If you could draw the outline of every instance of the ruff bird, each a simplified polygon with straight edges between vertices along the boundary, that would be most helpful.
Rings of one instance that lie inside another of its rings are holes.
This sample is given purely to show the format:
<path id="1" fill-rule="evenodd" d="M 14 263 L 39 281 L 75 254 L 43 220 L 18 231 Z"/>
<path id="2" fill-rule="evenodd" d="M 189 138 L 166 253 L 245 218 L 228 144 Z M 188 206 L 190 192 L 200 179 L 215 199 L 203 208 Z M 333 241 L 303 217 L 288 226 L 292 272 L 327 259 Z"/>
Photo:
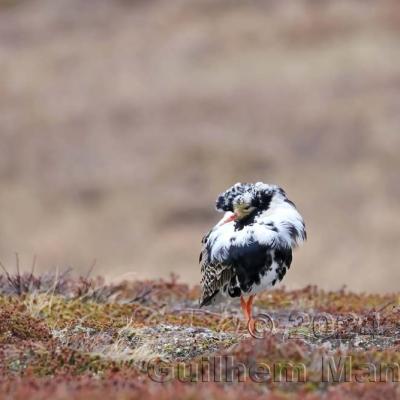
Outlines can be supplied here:
<path id="1" fill-rule="evenodd" d="M 224 217 L 202 238 L 202 248 L 199 260 L 201 267 L 201 289 L 200 307 L 218 303 L 227 298 L 240 297 L 240 304 L 249 327 L 254 321 L 252 314 L 252 305 L 255 295 L 273 286 L 283 279 L 292 262 L 292 249 L 306 240 L 306 233 L 304 221 L 293 202 L 289 200 L 284 190 L 278 186 L 258 182 L 254 184 L 248 183 L 237 183 L 225 191 L 217 198 L 216 207 L 217 211 L 225 212 Z"/>

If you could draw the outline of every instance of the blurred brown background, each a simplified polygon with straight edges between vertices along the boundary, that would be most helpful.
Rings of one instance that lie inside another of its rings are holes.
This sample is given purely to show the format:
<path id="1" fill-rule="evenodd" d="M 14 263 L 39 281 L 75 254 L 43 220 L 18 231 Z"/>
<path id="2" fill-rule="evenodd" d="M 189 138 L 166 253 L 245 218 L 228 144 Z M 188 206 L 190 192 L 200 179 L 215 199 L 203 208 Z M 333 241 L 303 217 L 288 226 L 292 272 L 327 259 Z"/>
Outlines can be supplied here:
<path id="1" fill-rule="evenodd" d="M 28 269 L 34 253 L 38 256 L 38 270 L 69 266 L 84 273 L 97 258 L 96 272 L 111 279 L 167 276 L 173 270 L 186 282 L 199 282 L 198 254 L 203 233 L 221 217 L 213 207 L 216 195 L 237 181 L 263 181 L 281 184 L 305 216 L 310 241 L 296 253 L 293 266 L 284 283 L 290 288 L 312 283 L 333 289 L 345 284 L 353 290 L 389 291 L 398 289 L 400 233 L 400 5 L 398 1 L 337 0 L 333 1 L 143 0 L 0 0 L 0 260 L 11 269 L 15 268 L 14 253 L 19 252 L 23 266 Z"/>

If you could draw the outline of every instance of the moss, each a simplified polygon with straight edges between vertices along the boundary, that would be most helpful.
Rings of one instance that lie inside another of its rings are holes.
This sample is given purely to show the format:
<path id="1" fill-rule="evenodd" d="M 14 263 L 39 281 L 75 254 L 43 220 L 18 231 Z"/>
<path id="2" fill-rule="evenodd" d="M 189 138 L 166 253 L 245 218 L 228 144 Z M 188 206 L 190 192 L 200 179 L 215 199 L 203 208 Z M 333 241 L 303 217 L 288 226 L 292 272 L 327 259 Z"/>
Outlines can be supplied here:
<path id="1" fill-rule="evenodd" d="M 228 308 L 223 312 L 198 310 L 194 304 L 199 290 L 171 281 L 124 282 L 117 287 L 96 289 L 84 280 L 76 282 L 69 280 L 58 287 L 57 292 L 36 290 L 31 292 L 28 284 L 25 291 L 0 296 L 0 391 L 12 396 L 15 390 L 9 382 L 19 378 L 17 387 L 21 387 L 34 398 L 53 397 L 62 387 L 73 397 L 89 398 L 99 396 L 113 396 L 117 393 L 123 398 L 134 393 L 136 397 L 150 396 L 169 399 L 179 393 L 180 397 L 197 399 L 206 392 L 208 398 L 220 398 L 226 390 L 232 398 L 250 399 L 264 398 L 266 389 L 276 398 L 316 398 L 321 395 L 342 397 L 362 392 L 340 379 L 336 382 L 321 382 L 322 357 L 351 357 L 354 375 L 362 373 L 366 362 L 391 366 L 399 363 L 398 310 L 398 295 L 355 294 L 347 291 L 327 292 L 312 286 L 293 291 L 277 290 L 257 296 L 256 311 L 274 318 L 275 329 L 266 331 L 257 339 L 250 336 L 242 319 L 238 318 L 237 307 Z M 273 373 L 265 376 L 265 382 L 255 382 L 248 374 L 244 377 L 236 372 L 243 366 L 247 369 L 260 364 L 271 366 Z M 149 365 L 153 362 L 161 362 L 173 378 L 161 386 L 149 374 Z M 216 377 L 214 368 L 206 383 L 196 371 L 206 369 L 205 361 L 216 364 L 222 360 L 233 360 L 233 364 L 219 365 L 224 377 Z M 298 375 L 303 364 L 308 376 L 305 382 L 289 382 L 276 379 L 276 375 Z M 375 387 L 363 385 L 365 393 L 377 394 Z M 390 388 L 383 382 L 381 391 L 390 397 Z M 236 384 L 230 384 L 230 375 Z M 323 316 L 329 317 L 326 325 Z M 38 277 L 34 282 L 43 282 Z M 354 314 L 358 319 L 355 325 Z"/>
<path id="2" fill-rule="evenodd" d="M 51 337 L 50 329 L 40 320 L 31 316 L 23 306 L 11 303 L 9 304 L 3 304 L 0 313 L 0 343 L 15 343 L 22 340 L 43 341 L 49 340 Z"/>

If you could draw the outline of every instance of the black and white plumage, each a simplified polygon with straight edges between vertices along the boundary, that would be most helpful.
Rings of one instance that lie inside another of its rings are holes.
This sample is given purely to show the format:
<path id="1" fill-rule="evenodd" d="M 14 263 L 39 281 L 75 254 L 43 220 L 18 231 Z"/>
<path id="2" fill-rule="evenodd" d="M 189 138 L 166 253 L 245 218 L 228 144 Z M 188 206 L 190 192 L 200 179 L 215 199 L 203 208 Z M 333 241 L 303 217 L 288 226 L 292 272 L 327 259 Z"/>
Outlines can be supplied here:
<path id="1" fill-rule="evenodd" d="M 223 219 L 203 238 L 200 259 L 202 279 L 201 284 L 202 291 L 200 301 L 200 306 L 213 304 L 220 301 L 225 297 L 241 297 L 242 305 L 247 317 L 251 319 L 251 307 L 243 301 L 242 296 L 250 296 L 252 301 L 253 295 L 271 287 L 283 279 L 292 262 L 292 249 L 298 245 L 306 239 L 305 225 L 302 217 L 297 210 L 293 202 L 288 199 L 284 190 L 277 186 L 258 182 L 254 184 L 244 183 L 236 183 L 217 198 L 216 207 L 218 211 L 226 211 Z"/>

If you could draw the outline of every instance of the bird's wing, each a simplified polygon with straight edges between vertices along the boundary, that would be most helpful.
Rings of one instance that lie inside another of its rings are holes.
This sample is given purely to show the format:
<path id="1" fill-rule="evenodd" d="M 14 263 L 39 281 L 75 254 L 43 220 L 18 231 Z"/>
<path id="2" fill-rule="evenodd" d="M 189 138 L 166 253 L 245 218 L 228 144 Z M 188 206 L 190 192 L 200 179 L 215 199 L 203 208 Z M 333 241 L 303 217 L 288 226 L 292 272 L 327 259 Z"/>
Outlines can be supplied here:
<path id="1" fill-rule="evenodd" d="M 215 233 L 218 232 L 217 237 L 221 235 L 224 231 L 228 232 L 233 229 L 233 223 L 224 223 L 234 214 L 231 212 L 226 212 L 223 218 L 217 223 L 215 227 L 208 232 L 202 239 L 202 247 L 199 259 L 199 261 L 201 268 L 201 289 L 200 306 L 206 305 L 210 303 L 212 299 L 226 283 L 230 281 L 233 275 L 233 270 L 231 265 L 211 258 L 211 254 L 212 246 L 210 246 L 209 238 L 211 237 L 214 244 L 215 240 Z M 230 225 L 227 230 L 225 225 Z M 219 229 L 224 225 L 224 229 Z"/>
<path id="2" fill-rule="evenodd" d="M 230 281 L 233 275 L 233 270 L 230 265 L 219 262 L 211 262 L 209 254 L 209 247 L 207 243 L 208 234 L 203 239 L 203 244 L 199 260 L 201 267 L 201 289 L 200 306 L 208 305 L 221 288 Z"/>

